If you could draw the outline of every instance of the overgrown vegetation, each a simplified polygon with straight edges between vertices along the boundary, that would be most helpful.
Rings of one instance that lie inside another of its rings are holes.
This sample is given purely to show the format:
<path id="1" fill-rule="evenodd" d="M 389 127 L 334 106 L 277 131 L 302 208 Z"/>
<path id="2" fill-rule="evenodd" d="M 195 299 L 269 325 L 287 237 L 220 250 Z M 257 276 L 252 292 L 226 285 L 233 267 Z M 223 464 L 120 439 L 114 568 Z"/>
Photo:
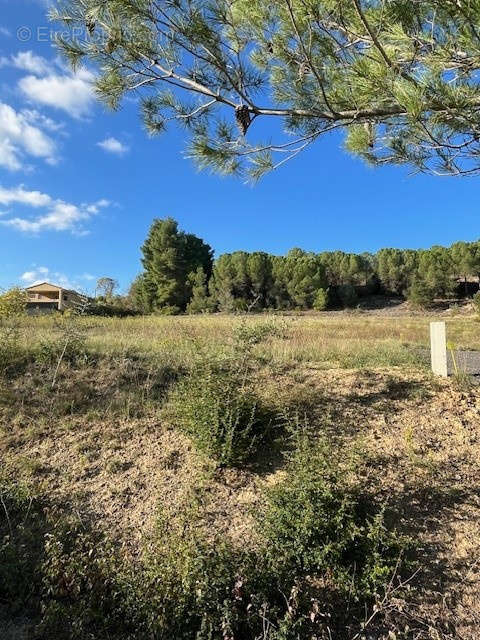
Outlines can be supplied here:
<path id="1" fill-rule="evenodd" d="M 197 523 L 202 502 L 195 498 L 174 524 L 160 515 L 156 536 L 143 558 L 135 561 L 72 516 L 53 511 L 46 516 L 34 500 L 2 488 L 2 503 L 9 520 L 3 521 L 3 544 L 0 551 L 3 582 L 1 615 L 24 614 L 26 605 L 39 633 L 62 640 L 86 640 L 103 632 L 114 638 L 137 638 L 141 634 L 154 638 L 180 638 L 200 640 L 231 638 L 277 640 L 301 637 L 327 638 L 360 628 L 364 607 L 371 607 L 376 591 L 383 588 L 403 564 L 405 541 L 386 526 L 381 513 L 369 513 L 365 503 L 361 507 L 333 462 L 327 446 L 310 443 L 307 450 L 295 449 L 290 460 L 285 481 L 267 493 L 264 506 L 256 518 L 260 543 L 258 547 L 239 549 L 213 535 L 210 539 Z"/>
<path id="2" fill-rule="evenodd" d="M 243 323 L 237 327 L 234 343 L 229 351 L 220 357 L 205 353 L 195 360 L 189 374 L 176 385 L 171 394 L 165 414 L 194 441 L 200 450 L 212 456 L 220 466 L 229 466 L 243 462 L 256 452 L 260 445 L 273 438 L 279 419 L 279 409 L 267 405 L 256 391 L 260 362 L 253 351 L 254 346 L 264 341 L 267 337 L 278 333 L 278 325 L 265 323 L 250 327 Z"/>
<path id="3" fill-rule="evenodd" d="M 19 318 L 25 313 L 27 301 L 27 295 L 22 289 L 14 288 L 5 292 L 0 295 L 0 374 L 5 373 L 9 368 L 17 366 L 21 360 L 22 352 L 19 342 L 20 337 L 19 332 Z"/>
<path id="4" fill-rule="evenodd" d="M 419 340 L 426 331 L 426 320 L 380 321 L 353 315 L 345 319 L 199 317 L 111 319 L 68 316 L 61 318 L 17 318 L 22 368 L 10 361 L 0 377 L 0 453 L 4 462 L 0 498 L 0 625 L 9 638 L 79 640 L 107 637 L 116 640 L 183 638 L 187 640 L 357 640 L 365 634 L 384 640 L 390 631 L 407 640 L 429 637 L 421 633 L 430 624 L 442 640 L 456 637 L 442 634 L 451 622 L 434 622 L 435 612 L 404 613 L 434 597 L 418 580 L 416 570 L 442 570 L 424 527 L 430 507 L 439 521 L 444 499 L 448 513 L 460 493 L 442 496 L 438 484 L 453 486 L 443 458 L 434 458 L 442 448 L 437 421 L 427 414 L 438 390 L 418 368 L 405 375 L 391 366 L 419 359 L 403 342 Z M 454 404 L 467 407 L 461 418 L 469 451 L 475 436 L 468 424 L 477 398 L 474 388 L 460 390 Z M 476 344 L 476 321 L 450 320 L 456 344 Z M 463 436 L 457 429 L 445 447 L 464 473 L 454 446 Z M 406 406 L 412 414 L 414 427 L 405 430 L 399 416 Z M 355 370 L 344 372 L 325 364 L 335 357 Z M 414 598 L 409 597 L 409 579 L 416 580 Z M 335 338 L 344 347 L 334 355 Z M 428 500 L 415 493 L 424 487 Z M 390 429 L 394 447 L 384 437 Z M 427 423 L 434 432 L 421 433 Z"/>

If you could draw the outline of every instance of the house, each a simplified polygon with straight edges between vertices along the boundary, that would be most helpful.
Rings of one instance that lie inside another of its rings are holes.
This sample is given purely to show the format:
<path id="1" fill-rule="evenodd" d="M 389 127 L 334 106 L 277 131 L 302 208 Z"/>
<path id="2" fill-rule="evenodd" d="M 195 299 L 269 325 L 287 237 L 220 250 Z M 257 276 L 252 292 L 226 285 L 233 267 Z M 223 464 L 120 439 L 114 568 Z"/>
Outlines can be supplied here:
<path id="1" fill-rule="evenodd" d="M 63 311 L 78 307 L 82 302 L 84 298 L 79 293 L 47 282 L 44 282 L 25 288 L 28 296 L 27 309 L 28 313 L 48 313 L 56 311 Z"/>

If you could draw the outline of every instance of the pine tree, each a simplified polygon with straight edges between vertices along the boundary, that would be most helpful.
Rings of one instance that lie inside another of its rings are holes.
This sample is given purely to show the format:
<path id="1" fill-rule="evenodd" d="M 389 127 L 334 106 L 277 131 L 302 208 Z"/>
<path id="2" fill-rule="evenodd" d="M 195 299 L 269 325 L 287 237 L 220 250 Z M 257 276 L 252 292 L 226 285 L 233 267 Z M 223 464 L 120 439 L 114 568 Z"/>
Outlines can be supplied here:
<path id="1" fill-rule="evenodd" d="M 428 308 L 433 303 L 434 295 L 432 290 L 425 281 L 420 274 L 416 274 L 408 291 L 407 299 L 415 308 Z"/>
<path id="2" fill-rule="evenodd" d="M 207 313 L 214 310 L 214 304 L 208 293 L 207 278 L 203 267 L 199 266 L 195 272 L 190 274 L 189 278 L 192 289 L 192 295 L 190 301 L 187 306 L 186 311 L 190 314 Z"/>
<path id="3" fill-rule="evenodd" d="M 316 292 L 314 301 L 313 308 L 318 311 L 324 311 L 327 309 L 329 300 L 328 291 L 322 288 Z"/>
<path id="4" fill-rule="evenodd" d="M 285 270 L 286 288 L 293 308 L 306 309 L 312 309 L 316 293 L 320 288 L 326 288 L 327 283 L 324 266 L 318 256 L 312 253 L 307 253 L 297 248 L 290 250 L 285 259 Z"/>
<path id="5" fill-rule="evenodd" d="M 84 59 L 97 70 L 96 92 L 110 108 L 117 109 L 125 95 L 143 93 L 142 110 L 144 123 L 151 134 L 161 134 L 171 122 L 186 128 L 190 136 L 188 152 L 201 168 L 247 176 L 255 180 L 315 142 L 332 129 L 341 128 L 346 134 L 345 148 L 372 164 L 409 164 L 419 171 L 452 175 L 473 174 L 480 172 L 480 138 L 478 134 L 478 109 L 480 105 L 478 1 L 422 0 L 314 0 L 274 2 L 267 0 L 238 0 L 231 2 L 192 0 L 153 2 L 147 0 L 59 0 L 50 17 L 65 24 L 57 43 L 75 67 Z M 263 142 L 273 129 L 264 123 L 271 118 L 280 125 L 270 145 Z"/>
<path id="6" fill-rule="evenodd" d="M 195 236 L 179 231 L 177 222 L 171 218 L 163 220 L 158 219 L 154 221 L 142 249 L 143 257 L 142 261 L 145 271 L 143 283 L 143 295 L 150 309 L 173 313 L 184 311 L 192 295 L 192 285 L 189 275 L 201 266 L 208 277 L 212 269 L 212 249 L 200 239 Z"/>
<path id="7" fill-rule="evenodd" d="M 210 285 L 210 290 L 213 298 L 218 307 L 221 311 L 228 312 L 233 311 L 235 306 L 234 287 L 234 270 L 232 262 L 232 255 L 223 253 L 215 263 L 212 275 L 212 279 Z"/>

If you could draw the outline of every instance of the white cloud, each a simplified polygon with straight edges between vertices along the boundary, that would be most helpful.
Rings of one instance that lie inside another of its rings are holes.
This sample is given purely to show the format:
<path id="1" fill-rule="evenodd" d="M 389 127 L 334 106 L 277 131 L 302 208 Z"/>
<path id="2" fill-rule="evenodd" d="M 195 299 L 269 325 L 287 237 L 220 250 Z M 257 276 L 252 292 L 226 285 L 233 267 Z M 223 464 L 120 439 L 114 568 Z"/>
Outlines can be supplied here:
<path id="1" fill-rule="evenodd" d="M 49 206 L 52 202 L 52 198 L 48 195 L 37 191 L 28 191 L 24 189 L 23 185 L 19 186 L 19 187 L 11 189 L 6 189 L 0 186 L 0 204 L 4 205 L 17 204 L 22 204 L 37 208 Z"/>
<path id="2" fill-rule="evenodd" d="M 22 281 L 30 285 L 44 281 L 48 276 L 50 270 L 46 267 L 38 267 L 33 270 L 24 272 L 20 277 Z"/>
<path id="3" fill-rule="evenodd" d="M 0 26 L 0 35 L 7 37 L 11 37 L 11 33 L 9 29 L 8 28 L 4 26 Z"/>
<path id="4" fill-rule="evenodd" d="M 94 99 L 93 82 L 95 78 L 94 74 L 86 69 L 81 69 L 75 74 L 66 72 L 62 74 L 51 70 L 43 77 L 38 77 L 32 74 L 20 79 L 18 86 L 25 96 L 32 102 L 62 110 L 75 118 L 80 118 L 88 115 Z"/>
<path id="5" fill-rule="evenodd" d="M 42 131 L 38 126 L 34 126 L 31 121 L 24 113 L 16 111 L 6 103 L 0 102 L 0 165 L 11 170 L 18 170 L 24 167 L 24 161 L 25 155 L 41 158 L 52 164 L 57 160 L 57 153 L 55 141 Z"/>
<path id="6" fill-rule="evenodd" d="M 44 230 L 61 231 L 68 231 L 79 234 L 85 233 L 84 223 L 88 221 L 91 217 L 110 204 L 108 200 L 100 200 L 96 203 L 76 205 L 59 199 L 55 199 L 48 195 L 37 191 L 28 191 L 22 186 L 12 189 L 0 188 L 0 204 L 7 205 L 15 204 L 43 210 L 33 216 L 24 217 L 16 216 L 1 220 L 0 224 L 11 227 L 21 232 L 37 233 Z"/>
<path id="7" fill-rule="evenodd" d="M 47 130 L 51 132 L 57 132 L 62 131 L 65 127 L 64 123 L 59 123 L 41 113 L 37 110 L 33 109 L 23 109 L 20 113 L 30 124 L 38 126 Z"/>
<path id="8" fill-rule="evenodd" d="M 38 75 L 44 75 L 51 72 L 51 67 L 48 61 L 44 58 L 35 54 L 31 51 L 23 51 L 11 57 L 13 66 L 19 69 Z"/>
<path id="9" fill-rule="evenodd" d="M 109 137 L 103 141 L 97 143 L 97 146 L 101 147 L 104 151 L 115 154 L 122 155 L 129 151 L 129 147 L 125 145 L 120 141 L 113 137 Z"/>

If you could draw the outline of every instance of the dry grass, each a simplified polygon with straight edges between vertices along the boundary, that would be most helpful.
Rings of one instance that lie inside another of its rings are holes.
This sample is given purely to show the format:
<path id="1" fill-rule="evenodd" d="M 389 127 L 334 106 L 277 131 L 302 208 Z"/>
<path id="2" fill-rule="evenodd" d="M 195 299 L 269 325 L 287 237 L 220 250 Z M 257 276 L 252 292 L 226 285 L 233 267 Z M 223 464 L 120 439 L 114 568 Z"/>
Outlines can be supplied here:
<path id="1" fill-rule="evenodd" d="M 129 353 L 142 353 L 152 356 L 171 357 L 174 362 L 187 362 L 193 353 L 202 347 L 221 349 L 231 338 L 233 327 L 243 322 L 254 324 L 261 322 L 272 322 L 288 340 L 278 338 L 269 342 L 268 353 L 278 362 L 286 363 L 305 362 L 323 363 L 328 366 L 356 367 L 382 365 L 424 365 L 424 360 L 418 358 L 416 348 L 428 346 L 429 322 L 440 319 L 445 320 L 443 316 L 390 317 L 356 313 L 326 314 L 296 316 L 266 315 L 247 318 L 220 315 L 206 316 L 115 318 L 84 318 L 81 322 L 88 331 L 88 341 L 95 352 L 113 355 Z M 476 317 L 460 317 L 446 319 L 449 339 L 460 349 L 480 350 L 480 325 Z M 23 329 L 24 341 L 31 344 L 50 337 L 56 330 L 55 320 L 49 317 L 24 320 Z"/>
<path id="2" fill-rule="evenodd" d="M 480 553 L 480 387 L 461 392 L 453 382 L 432 379 L 420 350 L 427 346 L 429 317 L 392 318 L 358 314 L 319 316 L 248 318 L 246 323 L 273 322 L 279 334 L 258 349 L 276 362 L 275 375 L 266 363 L 259 392 L 283 405 L 295 406 L 344 451 L 361 450 L 357 478 L 364 488 L 391 507 L 400 526 L 414 536 L 420 552 L 419 599 L 415 615 L 425 620 L 446 619 L 456 627 L 459 639 L 476 640 L 480 615 L 480 572 L 476 561 Z M 242 546 L 251 544 L 250 515 L 264 485 L 274 483 L 282 474 L 282 460 L 271 450 L 257 466 L 235 471 L 218 470 L 196 453 L 187 439 L 160 422 L 158 417 L 168 379 L 166 371 L 189 365 L 200 350 L 222 351 L 232 338 L 232 326 L 243 321 L 236 316 L 112 319 L 84 318 L 89 350 L 97 354 L 96 360 L 79 368 L 63 363 L 55 390 L 50 389 L 47 369 L 37 367 L 0 384 L 0 456 L 5 473 L 30 484 L 60 504 L 67 505 L 79 518 L 91 519 L 137 552 L 154 528 L 158 504 L 174 519 L 194 493 L 202 503 L 200 526 L 220 532 Z M 456 317 L 448 320 L 449 338 L 460 348 L 480 349 L 480 324 L 472 317 Z M 22 329 L 24 342 L 32 346 L 57 331 L 51 318 L 25 319 Z"/>

